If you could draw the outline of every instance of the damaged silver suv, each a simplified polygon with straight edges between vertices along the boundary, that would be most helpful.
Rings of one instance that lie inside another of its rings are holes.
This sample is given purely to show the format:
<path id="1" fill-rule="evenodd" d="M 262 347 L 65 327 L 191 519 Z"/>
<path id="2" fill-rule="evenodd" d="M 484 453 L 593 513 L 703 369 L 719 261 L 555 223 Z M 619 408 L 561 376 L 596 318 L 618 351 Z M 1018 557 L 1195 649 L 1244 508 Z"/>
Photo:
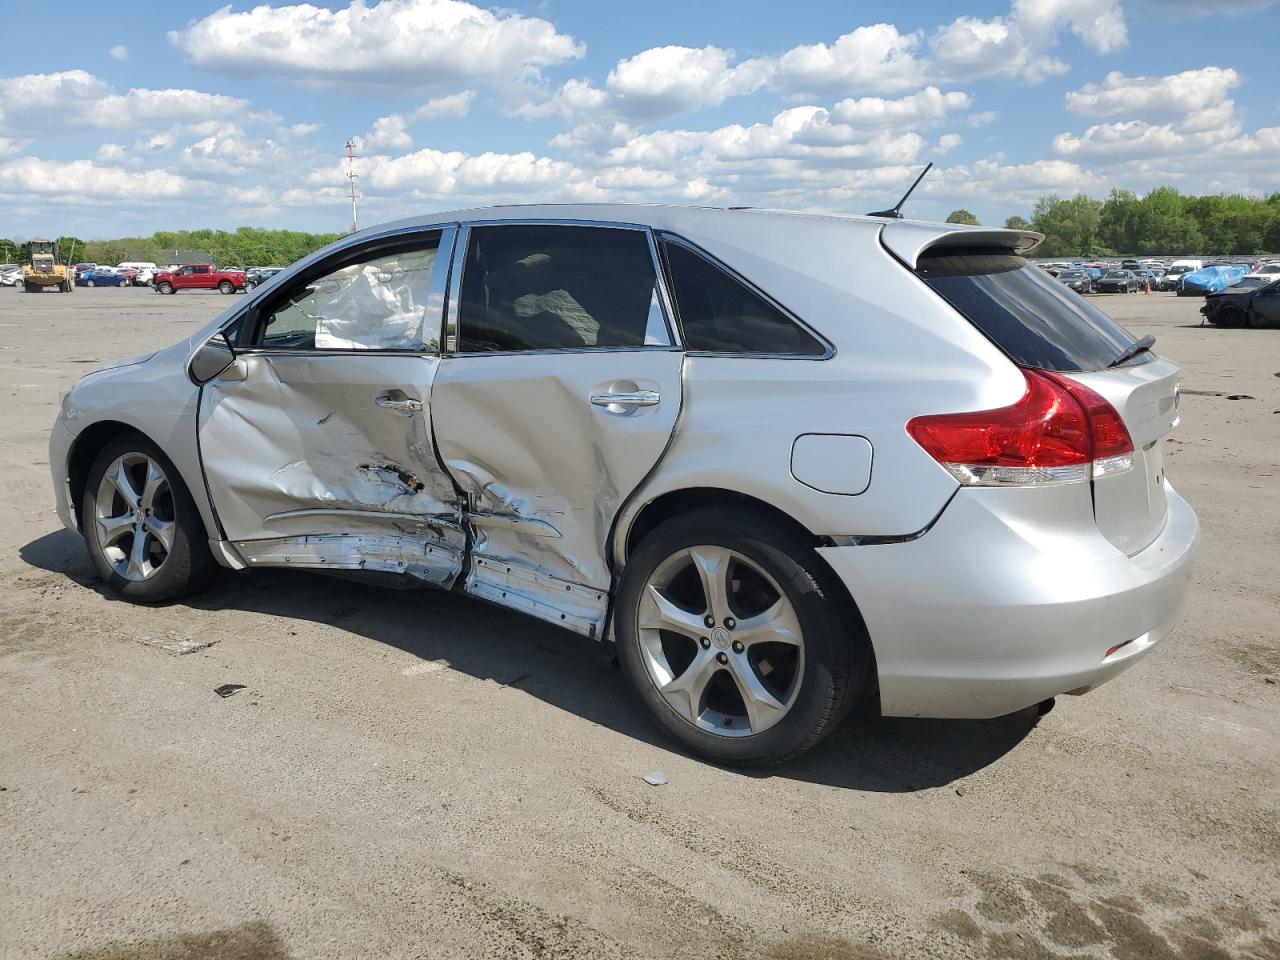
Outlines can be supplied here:
<path id="1" fill-rule="evenodd" d="M 59 516 L 85 538 L 93 564 L 112 590 L 137 603 L 168 602 L 202 585 L 216 565 L 389 573 L 487 600 L 615 645 L 625 673 L 656 722 L 691 749 L 720 762 L 773 763 L 816 745 L 863 695 L 889 716 L 990 717 L 1097 686 L 1132 664 L 1167 634 L 1187 587 L 1198 521 L 1164 476 L 1162 442 L 1177 420 L 1178 368 L 1021 258 L 1037 235 L 895 220 L 674 207 L 550 206 L 467 211 L 390 224 L 347 237 L 265 282 L 188 341 L 90 373 L 65 399 L 50 444 Z"/>

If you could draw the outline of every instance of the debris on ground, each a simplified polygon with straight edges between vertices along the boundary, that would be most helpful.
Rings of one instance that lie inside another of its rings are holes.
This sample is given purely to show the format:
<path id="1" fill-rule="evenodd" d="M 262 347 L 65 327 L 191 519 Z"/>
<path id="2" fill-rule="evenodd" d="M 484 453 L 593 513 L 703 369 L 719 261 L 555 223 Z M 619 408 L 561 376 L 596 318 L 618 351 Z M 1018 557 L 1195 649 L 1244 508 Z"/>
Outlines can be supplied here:
<path id="1" fill-rule="evenodd" d="M 214 688 L 214 692 L 220 697 L 225 698 L 230 697 L 241 690 L 246 689 L 246 685 L 231 683 L 227 683 Z"/>
<path id="2" fill-rule="evenodd" d="M 139 637 L 139 642 L 158 648 L 175 655 L 184 655 L 211 647 L 219 641 L 215 639 L 198 639 L 173 633 L 157 637 Z"/>
<path id="3" fill-rule="evenodd" d="M 643 779 L 651 785 L 656 786 L 664 785 L 668 783 L 668 778 L 664 772 L 660 770 L 655 770 L 644 775 Z"/>

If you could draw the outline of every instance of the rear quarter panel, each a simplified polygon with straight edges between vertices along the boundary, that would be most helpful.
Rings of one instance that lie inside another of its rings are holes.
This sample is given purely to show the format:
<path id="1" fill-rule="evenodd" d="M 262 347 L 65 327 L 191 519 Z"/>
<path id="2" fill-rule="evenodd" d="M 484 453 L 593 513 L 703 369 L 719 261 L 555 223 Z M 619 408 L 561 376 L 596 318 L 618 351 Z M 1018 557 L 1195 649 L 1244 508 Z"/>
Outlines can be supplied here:
<path id="1" fill-rule="evenodd" d="M 614 555 L 622 559 L 627 529 L 645 504 L 670 491 L 710 486 L 750 495 L 781 508 L 816 535 L 907 536 L 928 527 L 958 486 L 951 476 L 906 435 L 905 423 L 919 414 L 992 408 L 1016 402 L 1026 388 L 1023 377 L 1006 357 L 878 244 L 877 225 L 835 220 L 768 221 L 773 230 L 724 232 L 710 211 L 706 230 L 687 220 L 671 228 L 726 263 L 796 314 L 833 344 L 835 355 L 825 360 L 783 359 L 690 355 L 687 362 L 684 409 L 669 453 L 622 515 Z M 805 432 L 864 436 L 873 446 L 871 481 L 859 495 L 826 494 L 800 483 L 790 472 L 794 439 Z M 750 228 L 752 218 L 739 216 L 738 223 Z"/>

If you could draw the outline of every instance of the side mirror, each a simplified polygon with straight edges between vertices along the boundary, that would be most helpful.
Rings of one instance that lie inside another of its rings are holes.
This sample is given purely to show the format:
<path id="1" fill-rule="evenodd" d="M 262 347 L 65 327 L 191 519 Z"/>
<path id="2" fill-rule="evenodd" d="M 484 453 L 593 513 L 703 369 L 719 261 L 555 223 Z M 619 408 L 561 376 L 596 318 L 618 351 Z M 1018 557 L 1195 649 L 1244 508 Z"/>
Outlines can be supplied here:
<path id="1" fill-rule="evenodd" d="M 189 377 L 194 384 L 201 386 L 214 379 L 234 363 L 236 356 L 235 351 L 224 332 L 219 331 L 202 345 L 195 353 L 189 362 L 187 370 Z"/>

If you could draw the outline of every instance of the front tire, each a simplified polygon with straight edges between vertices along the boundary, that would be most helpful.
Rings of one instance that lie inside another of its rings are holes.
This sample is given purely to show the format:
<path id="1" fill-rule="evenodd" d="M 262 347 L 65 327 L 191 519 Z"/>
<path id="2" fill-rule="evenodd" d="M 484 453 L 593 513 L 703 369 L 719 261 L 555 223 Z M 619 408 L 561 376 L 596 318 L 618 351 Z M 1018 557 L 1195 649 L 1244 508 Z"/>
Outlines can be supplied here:
<path id="1" fill-rule="evenodd" d="M 162 604 L 193 592 L 206 583 L 214 564 L 196 505 L 176 469 L 159 448 L 140 435 L 130 434 L 111 440 L 98 455 L 88 473 L 81 508 L 81 525 L 92 565 L 111 593 L 138 604 Z"/>
<path id="2" fill-rule="evenodd" d="M 812 748 L 837 726 L 860 691 L 870 658 L 870 646 L 857 613 L 849 608 L 838 582 L 803 535 L 785 523 L 759 511 L 717 507 L 671 519 L 653 530 L 635 550 L 622 576 L 614 622 L 620 662 L 633 688 L 659 725 L 692 751 L 715 761 L 744 766 L 761 766 L 780 762 Z"/>

